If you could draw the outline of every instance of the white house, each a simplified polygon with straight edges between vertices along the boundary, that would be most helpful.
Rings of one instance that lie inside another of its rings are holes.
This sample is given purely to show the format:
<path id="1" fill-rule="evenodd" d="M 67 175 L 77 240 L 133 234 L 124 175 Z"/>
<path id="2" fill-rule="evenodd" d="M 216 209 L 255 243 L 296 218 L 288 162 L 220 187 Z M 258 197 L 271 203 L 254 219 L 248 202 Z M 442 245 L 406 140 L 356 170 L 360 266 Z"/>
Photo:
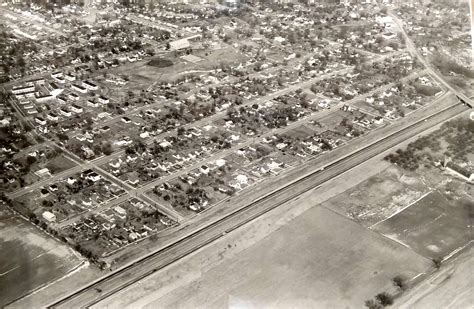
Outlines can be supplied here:
<path id="1" fill-rule="evenodd" d="M 103 96 L 99 96 L 98 98 L 98 102 L 104 105 L 109 103 L 109 99 Z"/>
<path id="2" fill-rule="evenodd" d="M 56 217 L 55 214 L 52 213 L 48 211 L 44 211 L 42 215 L 44 219 L 48 221 L 49 222 L 54 222 L 56 221 Z"/>
<path id="3" fill-rule="evenodd" d="M 93 101 L 95 100 L 89 99 L 91 100 L 87 100 L 87 105 L 91 107 L 98 107 L 98 102 Z"/>
<path id="4" fill-rule="evenodd" d="M 173 50 L 179 50 L 189 48 L 191 47 L 190 43 L 187 38 L 183 39 L 182 39 L 170 42 L 170 49 Z"/>
<path id="5" fill-rule="evenodd" d="M 18 94 L 22 94 L 36 91 L 34 86 L 19 86 L 21 87 L 16 87 L 12 88 L 11 92 L 16 95 Z"/>
<path id="6" fill-rule="evenodd" d="M 81 93 L 87 93 L 87 89 L 84 87 L 80 85 L 74 84 L 71 87 L 72 89 L 77 91 Z"/>
<path id="7" fill-rule="evenodd" d="M 83 108 L 75 104 L 72 104 L 71 107 L 71 111 L 74 111 L 72 112 L 79 114 L 77 113 L 81 113 L 83 112 Z"/>
<path id="8" fill-rule="evenodd" d="M 72 113 L 69 111 L 63 108 L 62 107 L 59 111 L 63 116 L 67 117 L 71 117 Z"/>
<path id="9" fill-rule="evenodd" d="M 48 95 L 39 95 L 35 97 L 36 101 L 40 103 L 49 101 L 55 98 L 54 97 L 54 96 L 50 94 L 46 94 Z"/>
<path id="10" fill-rule="evenodd" d="M 97 90 L 100 88 L 97 85 L 89 81 L 84 81 L 82 85 L 84 85 L 82 86 L 88 90 Z"/>
<path id="11" fill-rule="evenodd" d="M 70 74 L 65 74 L 64 76 L 66 80 L 71 81 L 75 81 L 76 79 L 76 77 L 74 75 Z"/>
<path id="12" fill-rule="evenodd" d="M 46 120 L 40 117 L 36 117 L 35 119 L 36 123 L 37 123 L 41 125 L 46 125 L 47 121 L 46 123 Z"/>

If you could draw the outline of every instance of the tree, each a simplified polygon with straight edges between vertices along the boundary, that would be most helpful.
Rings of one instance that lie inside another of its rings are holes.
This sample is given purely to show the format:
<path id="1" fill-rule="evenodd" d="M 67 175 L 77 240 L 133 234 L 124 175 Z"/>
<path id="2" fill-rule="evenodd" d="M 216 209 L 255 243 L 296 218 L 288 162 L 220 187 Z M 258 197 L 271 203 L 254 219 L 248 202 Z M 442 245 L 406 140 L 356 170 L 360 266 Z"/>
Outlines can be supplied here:
<path id="1" fill-rule="evenodd" d="M 383 307 L 378 301 L 374 300 L 370 299 L 372 300 L 369 300 L 365 301 L 365 306 L 370 309 L 382 309 Z"/>
<path id="2" fill-rule="evenodd" d="M 102 152 L 107 156 L 111 154 L 112 154 L 113 150 L 112 151 L 112 146 L 110 142 L 105 142 L 102 146 Z"/>
<path id="3" fill-rule="evenodd" d="M 432 259 L 433 265 L 436 269 L 440 269 L 442 263 L 442 259 L 438 257 L 439 258 L 434 258 Z"/>
<path id="4" fill-rule="evenodd" d="M 403 291 L 406 290 L 407 287 L 404 279 L 400 276 L 396 276 L 392 279 L 394 286 Z"/>
<path id="5" fill-rule="evenodd" d="M 34 164 L 37 160 L 35 157 L 31 156 L 27 156 L 27 157 L 26 161 L 28 165 L 30 165 Z"/>
<path id="6" fill-rule="evenodd" d="M 25 66 L 26 64 L 24 58 L 20 56 L 17 60 L 17 65 L 21 68 Z"/>
<path id="7" fill-rule="evenodd" d="M 387 292 L 383 292 L 381 293 L 380 293 L 375 296 L 376 300 L 378 300 L 381 305 L 385 307 L 393 304 L 393 297 L 389 294 Z"/>

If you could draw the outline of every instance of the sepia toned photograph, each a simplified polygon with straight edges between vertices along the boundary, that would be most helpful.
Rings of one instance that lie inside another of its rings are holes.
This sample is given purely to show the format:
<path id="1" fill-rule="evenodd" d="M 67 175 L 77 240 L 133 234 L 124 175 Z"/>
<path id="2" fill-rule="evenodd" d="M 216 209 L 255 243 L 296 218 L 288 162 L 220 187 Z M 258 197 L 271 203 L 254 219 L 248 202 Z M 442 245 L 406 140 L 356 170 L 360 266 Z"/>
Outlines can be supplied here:
<path id="1" fill-rule="evenodd" d="M 55 308 L 134 309 L 350 309 L 474 309 L 474 0 L 0 0 L 0 308 L 17 309 Z"/>

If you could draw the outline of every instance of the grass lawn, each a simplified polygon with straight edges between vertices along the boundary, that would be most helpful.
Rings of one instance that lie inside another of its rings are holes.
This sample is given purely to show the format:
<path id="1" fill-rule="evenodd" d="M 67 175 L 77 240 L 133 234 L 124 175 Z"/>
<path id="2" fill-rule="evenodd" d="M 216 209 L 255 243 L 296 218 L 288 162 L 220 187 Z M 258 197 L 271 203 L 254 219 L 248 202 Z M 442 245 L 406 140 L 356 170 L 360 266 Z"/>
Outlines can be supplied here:
<path id="1" fill-rule="evenodd" d="M 69 169 L 75 166 L 75 163 L 74 163 L 63 155 L 59 155 L 48 162 L 45 167 L 49 169 L 51 173 L 52 174 L 56 174 L 68 169 Z"/>

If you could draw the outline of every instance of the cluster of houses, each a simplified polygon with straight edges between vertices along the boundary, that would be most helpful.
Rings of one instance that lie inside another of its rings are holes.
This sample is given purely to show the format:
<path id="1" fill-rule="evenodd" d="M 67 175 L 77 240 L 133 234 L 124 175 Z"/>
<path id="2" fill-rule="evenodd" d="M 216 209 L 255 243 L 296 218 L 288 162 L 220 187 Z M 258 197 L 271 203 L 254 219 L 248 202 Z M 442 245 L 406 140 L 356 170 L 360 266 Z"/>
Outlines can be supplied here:
<path id="1" fill-rule="evenodd" d="M 69 237 L 70 241 L 75 242 L 89 242 L 95 239 L 94 235 L 101 235 L 103 241 L 93 243 L 101 248 L 98 250 L 104 254 L 116 250 L 126 245 L 147 237 L 174 224 L 174 222 L 164 215 L 155 216 L 156 209 L 144 202 L 135 198 L 131 199 L 111 208 L 104 210 L 97 214 L 87 217 L 65 227 L 61 232 Z"/>
<path id="2" fill-rule="evenodd" d="M 85 102 L 80 103 L 81 95 L 99 92 L 100 88 L 97 84 L 90 80 L 78 81 L 74 74 L 59 72 L 60 71 L 51 73 L 50 79 L 46 78 L 39 78 L 22 83 L 22 85 L 13 87 L 11 92 L 18 102 L 20 107 L 29 115 L 34 116 L 34 122 L 40 126 L 46 126 L 49 121 L 54 123 L 63 118 L 68 118 L 83 113 L 87 107 L 94 108 L 105 106 L 110 103 L 110 99 L 100 94 L 92 98 L 84 99 Z M 48 108 L 44 105 L 48 102 Z M 53 105 L 57 103 L 60 105 Z M 51 108 L 52 106 L 57 108 Z"/>

